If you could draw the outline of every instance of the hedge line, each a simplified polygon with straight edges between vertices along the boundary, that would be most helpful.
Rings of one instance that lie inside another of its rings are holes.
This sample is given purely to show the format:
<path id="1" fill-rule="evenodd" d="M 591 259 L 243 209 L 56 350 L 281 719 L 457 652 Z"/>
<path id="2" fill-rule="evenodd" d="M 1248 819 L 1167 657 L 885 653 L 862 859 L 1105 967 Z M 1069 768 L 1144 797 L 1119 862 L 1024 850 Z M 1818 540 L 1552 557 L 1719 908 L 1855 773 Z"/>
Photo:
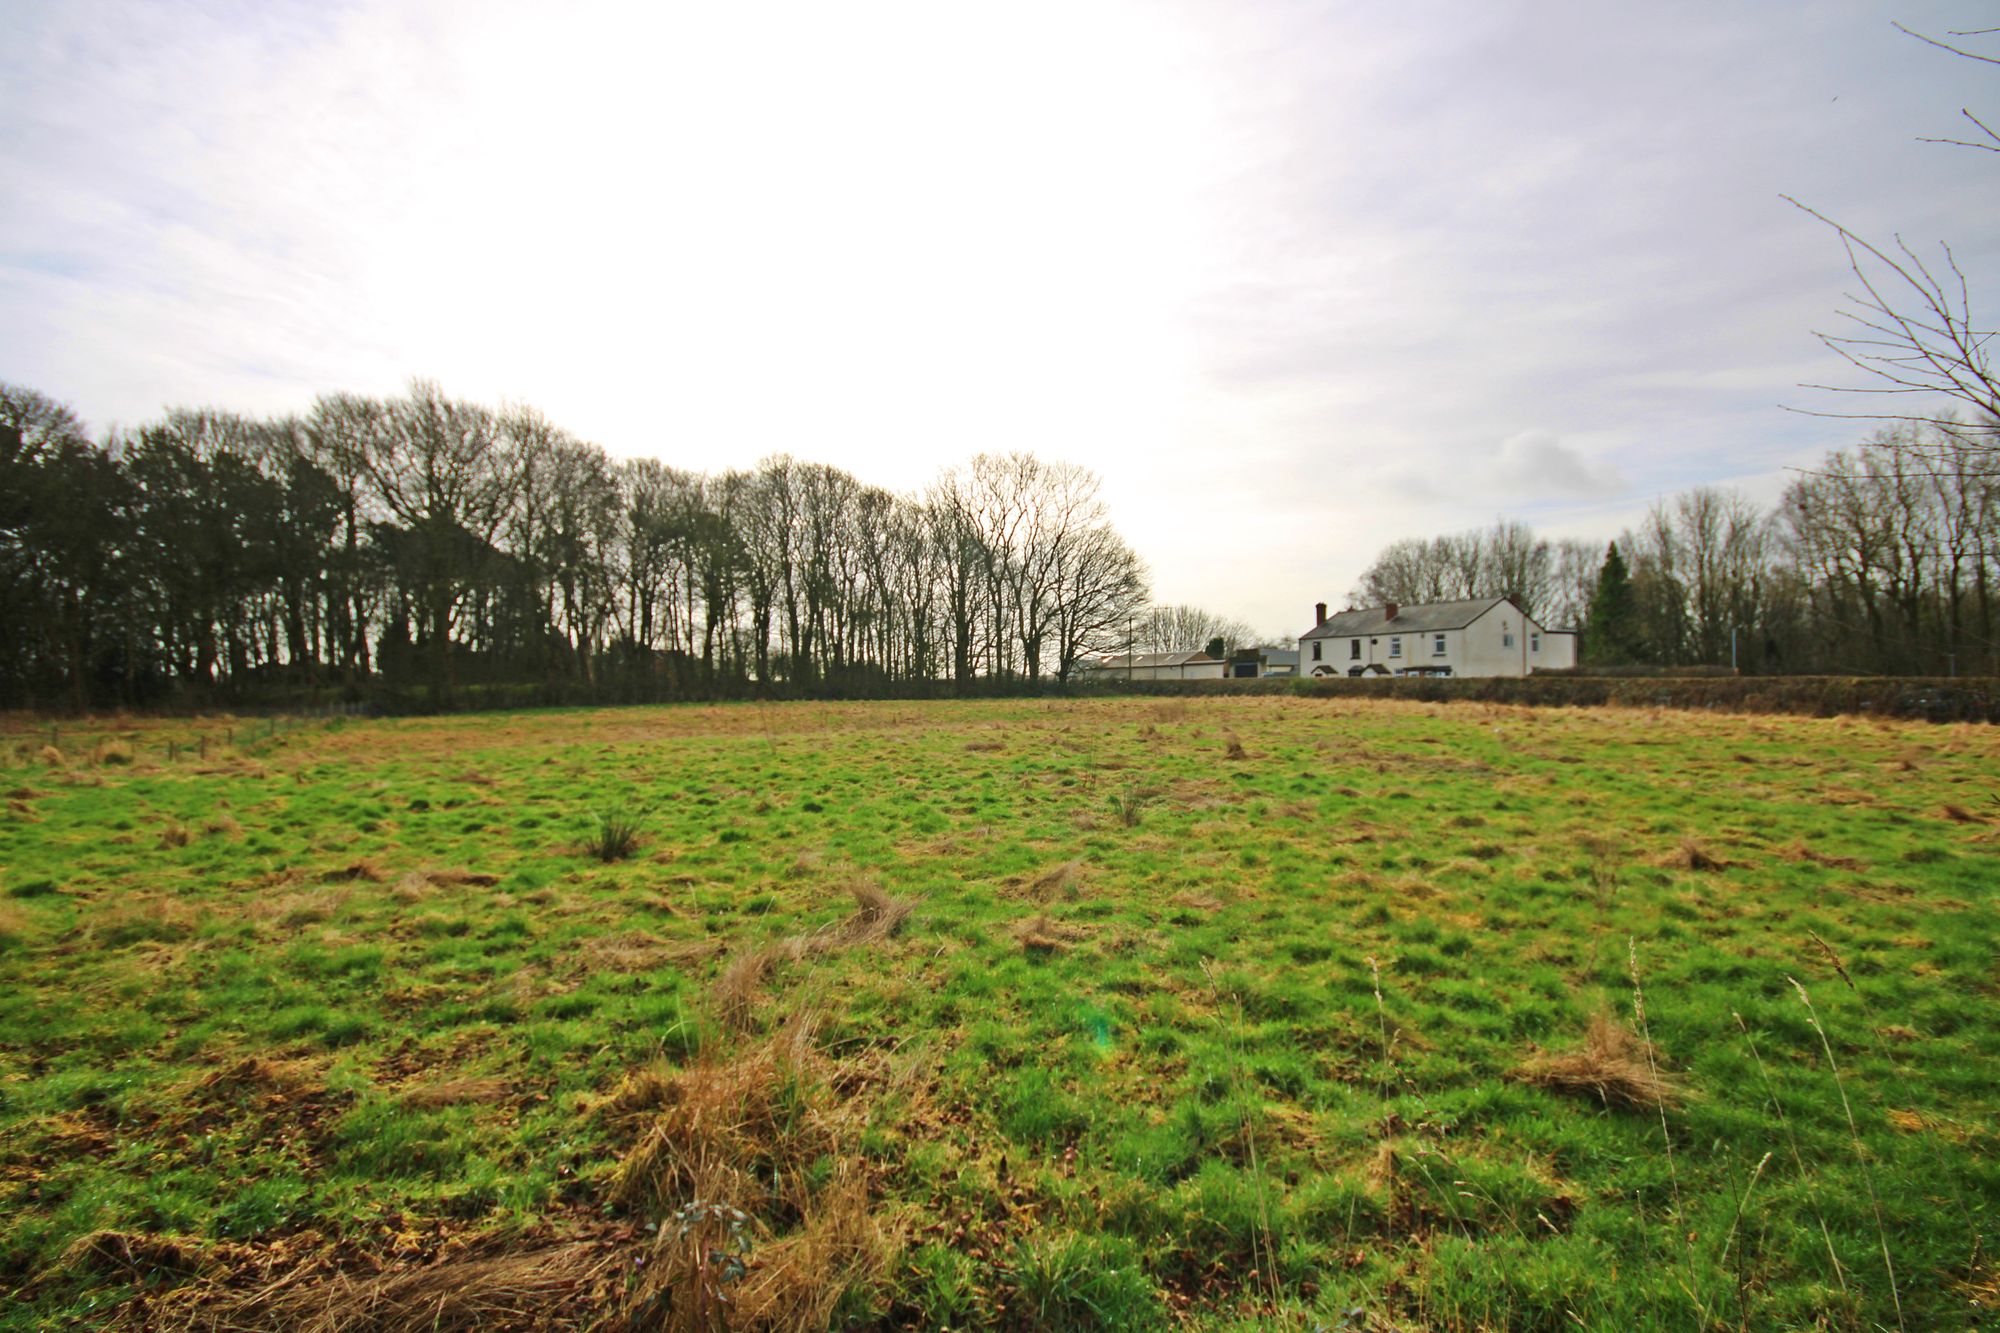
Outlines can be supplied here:
<path id="1" fill-rule="evenodd" d="M 1447 678 L 1336 678 L 1313 680 L 1118 681 L 1095 688 L 1106 692 L 1175 695 L 1295 693 L 1308 698 L 1404 699 L 1431 702 L 1491 702 L 1553 707 L 1617 706 L 1825 716 L 1852 714 L 1934 721 L 2000 721 L 2000 678 L 1753 676 L 1713 677 L 1592 677 L 1536 675 L 1527 677 Z"/>

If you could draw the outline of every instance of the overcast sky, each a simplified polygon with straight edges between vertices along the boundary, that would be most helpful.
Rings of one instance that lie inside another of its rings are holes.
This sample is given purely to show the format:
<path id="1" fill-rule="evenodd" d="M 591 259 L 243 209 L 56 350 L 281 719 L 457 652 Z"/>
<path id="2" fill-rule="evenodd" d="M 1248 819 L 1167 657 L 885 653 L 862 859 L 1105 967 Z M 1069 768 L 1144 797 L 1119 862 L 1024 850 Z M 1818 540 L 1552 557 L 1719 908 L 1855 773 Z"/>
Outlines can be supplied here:
<path id="1" fill-rule="evenodd" d="M 137 424 L 178 403 L 266 413 L 302 410 L 327 390 L 393 393 L 418 374 L 465 398 L 527 402 L 613 453 L 714 470 L 785 450 L 902 490 L 981 450 L 1027 449 L 1099 471 L 1118 525 L 1154 569 L 1156 593 L 1295 634 L 1318 599 L 1339 603 L 1384 542 L 1520 517 L 1554 534 L 1610 536 L 1659 496 L 1713 482 L 1773 498 L 1794 466 L 1866 431 L 1781 408 L 1849 406 L 1793 387 L 1841 374 L 1816 342 L 1851 282 L 1834 236 L 1778 198 L 1787 192 L 1870 236 L 1952 246 L 1990 312 L 2000 284 L 2000 162 L 1916 139 L 1955 133 L 1961 107 L 2000 113 L 2000 72 L 1924 47 L 1889 24 L 1939 33 L 1994 23 L 1992 6 L 1967 0 L 1691 0 L 1667 6 L 1492 0 L 1397 5 L 1276 1 L 528 4 L 434 0 L 110 4 L 68 0 L 0 11 L 0 376 L 72 403 L 94 428 Z"/>

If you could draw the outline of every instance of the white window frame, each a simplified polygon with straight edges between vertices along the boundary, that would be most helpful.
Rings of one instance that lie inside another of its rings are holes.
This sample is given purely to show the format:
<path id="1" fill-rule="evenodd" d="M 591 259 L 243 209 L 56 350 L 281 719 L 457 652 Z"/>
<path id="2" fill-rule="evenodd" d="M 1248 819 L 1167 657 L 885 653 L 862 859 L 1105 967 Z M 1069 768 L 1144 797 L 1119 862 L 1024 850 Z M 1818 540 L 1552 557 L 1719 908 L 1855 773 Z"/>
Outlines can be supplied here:
<path id="1" fill-rule="evenodd" d="M 1541 635 L 1537 632 L 1530 634 L 1530 652 L 1537 654 L 1540 652 L 1541 642 Z"/>
<path id="2" fill-rule="evenodd" d="M 1445 634 L 1439 633 L 1434 635 L 1434 656 L 1447 656 L 1447 639 Z"/>
<path id="3" fill-rule="evenodd" d="M 1357 661 L 1361 660 L 1362 654 L 1362 648 L 1361 641 L 1357 638 L 1350 640 L 1350 661 Z"/>
<path id="4" fill-rule="evenodd" d="M 1398 636 L 1391 636 L 1389 642 L 1389 657 L 1393 659 L 1402 657 L 1402 638 Z"/>

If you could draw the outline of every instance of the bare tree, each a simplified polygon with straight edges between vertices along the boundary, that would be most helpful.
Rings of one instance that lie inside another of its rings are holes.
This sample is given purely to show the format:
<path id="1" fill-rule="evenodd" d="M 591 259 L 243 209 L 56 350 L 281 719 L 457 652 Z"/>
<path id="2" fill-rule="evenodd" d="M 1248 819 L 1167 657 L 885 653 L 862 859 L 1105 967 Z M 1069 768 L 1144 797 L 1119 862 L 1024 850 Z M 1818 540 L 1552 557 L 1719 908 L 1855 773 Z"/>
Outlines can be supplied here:
<path id="1" fill-rule="evenodd" d="M 1162 605 L 1149 608 L 1137 622 L 1135 633 L 1138 652 L 1193 652 L 1203 650 L 1216 639 L 1222 640 L 1226 653 L 1254 641 L 1255 633 L 1245 622 L 1213 613 L 1191 605 Z"/>
<path id="2" fill-rule="evenodd" d="M 1980 455 L 1987 470 L 2000 469 L 2000 385 L 1987 350 L 1993 331 L 1974 314 L 1970 284 L 1950 245 L 1940 241 L 1935 257 L 1926 259 L 1897 235 L 1887 247 L 1869 241 L 1828 216 L 1787 195 L 1785 200 L 1835 231 L 1843 247 L 1857 288 L 1847 294 L 1837 330 L 1815 332 L 1815 337 L 1863 377 L 1858 384 L 1808 384 L 1803 388 L 1897 400 L 1876 411 L 1816 412 L 1810 414 L 1926 425 L 1936 428 L 1904 442 L 1926 466 L 1938 466 L 1968 447 Z M 1926 138 L 1921 141 L 2000 153 L 2000 135 L 1970 109 L 1960 113 L 1979 132 L 1979 139 Z M 2000 65 L 2000 59 L 1895 25 L 1900 32 L 1948 53 L 1985 64 Z M 2000 28 L 1950 33 L 1956 38 L 1993 38 Z M 1922 405 L 1943 401 L 1954 406 L 1943 413 Z M 1940 454 L 1938 431 L 1948 443 Z M 1969 419 L 1955 415 L 1969 408 Z"/>
<path id="3" fill-rule="evenodd" d="M 447 398 L 434 382 L 415 381 L 406 397 L 389 404 L 382 429 L 361 456 L 362 470 L 376 501 L 402 531 L 404 575 L 415 597 L 432 664 L 431 692 L 440 697 L 450 691 L 454 675 L 452 651 L 454 618 L 479 577 L 514 498 L 519 474 L 492 410 Z"/>

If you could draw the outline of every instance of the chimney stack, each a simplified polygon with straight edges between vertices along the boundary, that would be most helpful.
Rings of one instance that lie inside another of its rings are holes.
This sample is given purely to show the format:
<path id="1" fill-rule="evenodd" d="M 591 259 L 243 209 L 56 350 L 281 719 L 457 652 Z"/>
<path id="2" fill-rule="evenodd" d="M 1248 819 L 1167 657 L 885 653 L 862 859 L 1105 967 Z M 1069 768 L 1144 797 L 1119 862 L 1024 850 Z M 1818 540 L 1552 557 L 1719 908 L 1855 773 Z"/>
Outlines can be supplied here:
<path id="1" fill-rule="evenodd" d="M 1316 627 L 1324 624 L 1327 619 L 1327 603 L 1317 603 L 1315 607 Z"/>
<path id="2" fill-rule="evenodd" d="M 1397 618 L 1400 609 L 1398 603 L 1392 601 L 1385 604 L 1385 611 L 1386 615 L 1385 618 L 1389 621 L 1393 621 Z"/>

